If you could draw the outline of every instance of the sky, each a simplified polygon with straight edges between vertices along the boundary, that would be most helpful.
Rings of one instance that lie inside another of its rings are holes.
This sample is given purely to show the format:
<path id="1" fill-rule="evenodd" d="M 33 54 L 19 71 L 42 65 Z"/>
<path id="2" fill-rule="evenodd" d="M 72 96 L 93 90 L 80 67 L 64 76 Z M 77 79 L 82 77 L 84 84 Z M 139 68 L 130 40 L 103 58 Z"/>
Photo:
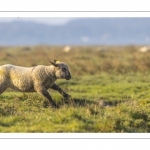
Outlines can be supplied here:
<path id="1" fill-rule="evenodd" d="M 28 21 L 41 23 L 53 25 L 60 25 L 65 24 L 74 19 L 75 19 L 77 18 L 65 17 L 20 17 L 22 18 L 18 17 L 20 18 L 16 17 L 0 17 L 0 23 L 3 22 L 19 21 L 25 21 L 29 22 Z"/>

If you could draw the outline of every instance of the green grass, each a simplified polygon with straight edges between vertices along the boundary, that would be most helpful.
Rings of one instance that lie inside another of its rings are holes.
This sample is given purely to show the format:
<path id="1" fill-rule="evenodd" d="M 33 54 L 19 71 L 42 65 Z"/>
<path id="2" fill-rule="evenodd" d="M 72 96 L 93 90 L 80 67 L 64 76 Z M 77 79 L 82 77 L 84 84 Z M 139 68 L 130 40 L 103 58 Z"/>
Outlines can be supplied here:
<path id="1" fill-rule="evenodd" d="M 150 119 L 149 121 L 150 113 L 150 99 L 149 101 L 150 93 L 150 83 L 149 85 L 150 78 L 150 74 L 149 76 L 141 74 L 135 75 L 137 74 L 121 75 L 114 75 L 103 74 L 94 76 L 91 75 L 83 76 L 80 78 L 75 78 L 68 82 L 61 80 L 58 81 L 58 84 L 67 92 L 72 95 L 72 99 L 68 103 L 64 103 L 64 99 L 56 92 L 52 90 L 48 91 L 52 94 L 53 99 L 61 106 L 58 110 L 50 107 L 48 101 L 44 98 L 36 93 L 21 93 L 12 91 L 9 90 L 0 96 L 0 132 L 68 132 L 150 132 Z"/>
<path id="2" fill-rule="evenodd" d="M 40 64 L 49 65 L 48 59 L 44 56 L 48 56 L 50 60 L 57 59 L 68 63 L 72 74 L 72 79 L 68 81 L 64 80 L 57 80 L 57 84 L 65 91 L 72 96 L 72 99 L 66 100 L 56 91 L 48 90 L 55 101 L 60 107 L 59 109 L 50 108 L 48 100 L 37 93 L 23 93 L 14 91 L 9 89 L 0 96 L 0 132 L 43 132 L 47 133 L 64 132 L 84 132 L 88 133 L 107 132 L 132 132 L 136 133 L 143 132 L 150 132 L 150 65 L 149 61 L 150 53 L 142 54 L 137 51 L 138 47 L 134 46 L 118 47 L 113 46 L 107 47 L 106 45 L 106 51 L 97 51 L 97 47 L 73 47 L 71 52 L 65 54 L 61 49 L 63 48 L 61 47 L 36 46 L 34 47 L 2 47 L 0 50 L 0 64 L 11 63 L 15 65 L 26 66 L 32 66 Z"/>

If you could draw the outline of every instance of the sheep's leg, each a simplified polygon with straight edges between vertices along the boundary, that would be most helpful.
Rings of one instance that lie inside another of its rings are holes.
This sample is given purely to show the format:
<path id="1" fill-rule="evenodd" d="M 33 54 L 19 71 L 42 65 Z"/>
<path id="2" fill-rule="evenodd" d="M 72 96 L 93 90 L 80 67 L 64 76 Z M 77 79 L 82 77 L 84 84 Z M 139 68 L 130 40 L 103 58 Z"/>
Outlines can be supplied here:
<path id="1" fill-rule="evenodd" d="M 70 98 L 71 96 L 63 91 L 56 83 L 54 83 L 51 88 L 59 92 L 62 96 L 66 98 Z"/>
<path id="2" fill-rule="evenodd" d="M 0 94 L 1 94 L 7 89 L 3 89 L 1 90 L 0 88 Z"/>
<path id="3" fill-rule="evenodd" d="M 48 99 L 50 103 L 52 106 L 52 107 L 59 108 L 52 99 L 50 95 L 47 91 L 45 87 L 41 87 L 35 90 L 37 91 L 37 92 L 41 94 Z"/>
<path id="4" fill-rule="evenodd" d="M 4 84 L 0 84 L 0 94 L 2 94 L 7 88 L 8 87 Z"/>

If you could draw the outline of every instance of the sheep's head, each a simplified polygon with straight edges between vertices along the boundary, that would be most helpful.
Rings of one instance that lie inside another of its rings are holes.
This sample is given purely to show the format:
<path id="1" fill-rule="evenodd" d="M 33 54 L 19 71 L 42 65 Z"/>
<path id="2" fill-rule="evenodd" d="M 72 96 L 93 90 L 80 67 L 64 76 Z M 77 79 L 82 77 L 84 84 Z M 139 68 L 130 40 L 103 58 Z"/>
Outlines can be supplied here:
<path id="1" fill-rule="evenodd" d="M 54 62 L 49 61 L 51 62 L 50 63 L 54 66 L 55 66 L 56 70 L 55 68 L 55 74 L 56 78 L 62 78 L 67 80 L 71 79 L 71 76 L 68 65 L 66 63 L 57 61 L 58 60 L 54 60 Z"/>

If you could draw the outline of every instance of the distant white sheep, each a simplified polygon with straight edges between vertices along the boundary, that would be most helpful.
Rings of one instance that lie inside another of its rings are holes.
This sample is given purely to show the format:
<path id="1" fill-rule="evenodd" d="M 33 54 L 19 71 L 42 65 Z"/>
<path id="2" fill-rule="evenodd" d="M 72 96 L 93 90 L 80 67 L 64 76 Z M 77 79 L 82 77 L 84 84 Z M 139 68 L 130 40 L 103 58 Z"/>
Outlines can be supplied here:
<path id="1" fill-rule="evenodd" d="M 70 96 L 61 89 L 55 82 L 56 80 L 61 78 L 64 79 L 68 80 L 71 79 L 71 76 L 68 65 L 65 63 L 54 60 L 55 61 L 50 63 L 53 65 L 47 66 L 40 65 L 33 67 L 24 67 L 16 66 L 9 64 L 0 66 L 0 94 L 2 94 L 7 88 L 11 88 L 18 91 L 25 92 L 37 92 L 41 94 L 48 99 L 50 103 L 53 107 L 58 108 L 58 107 L 52 99 L 50 95 L 47 90 L 50 88 L 51 88 L 58 91 L 63 97 L 69 98 Z"/>
<path id="2" fill-rule="evenodd" d="M 139 48 L 139 52 L 144 53 L 150 51 L 150 46 L 144 46 Z"/>
<path id="3" fill-rule="evenodd" d="M 67 53 L 71 51 L 71 47 L 69 46 L 65 46 L 63 50 L 66 54 Z"/>

